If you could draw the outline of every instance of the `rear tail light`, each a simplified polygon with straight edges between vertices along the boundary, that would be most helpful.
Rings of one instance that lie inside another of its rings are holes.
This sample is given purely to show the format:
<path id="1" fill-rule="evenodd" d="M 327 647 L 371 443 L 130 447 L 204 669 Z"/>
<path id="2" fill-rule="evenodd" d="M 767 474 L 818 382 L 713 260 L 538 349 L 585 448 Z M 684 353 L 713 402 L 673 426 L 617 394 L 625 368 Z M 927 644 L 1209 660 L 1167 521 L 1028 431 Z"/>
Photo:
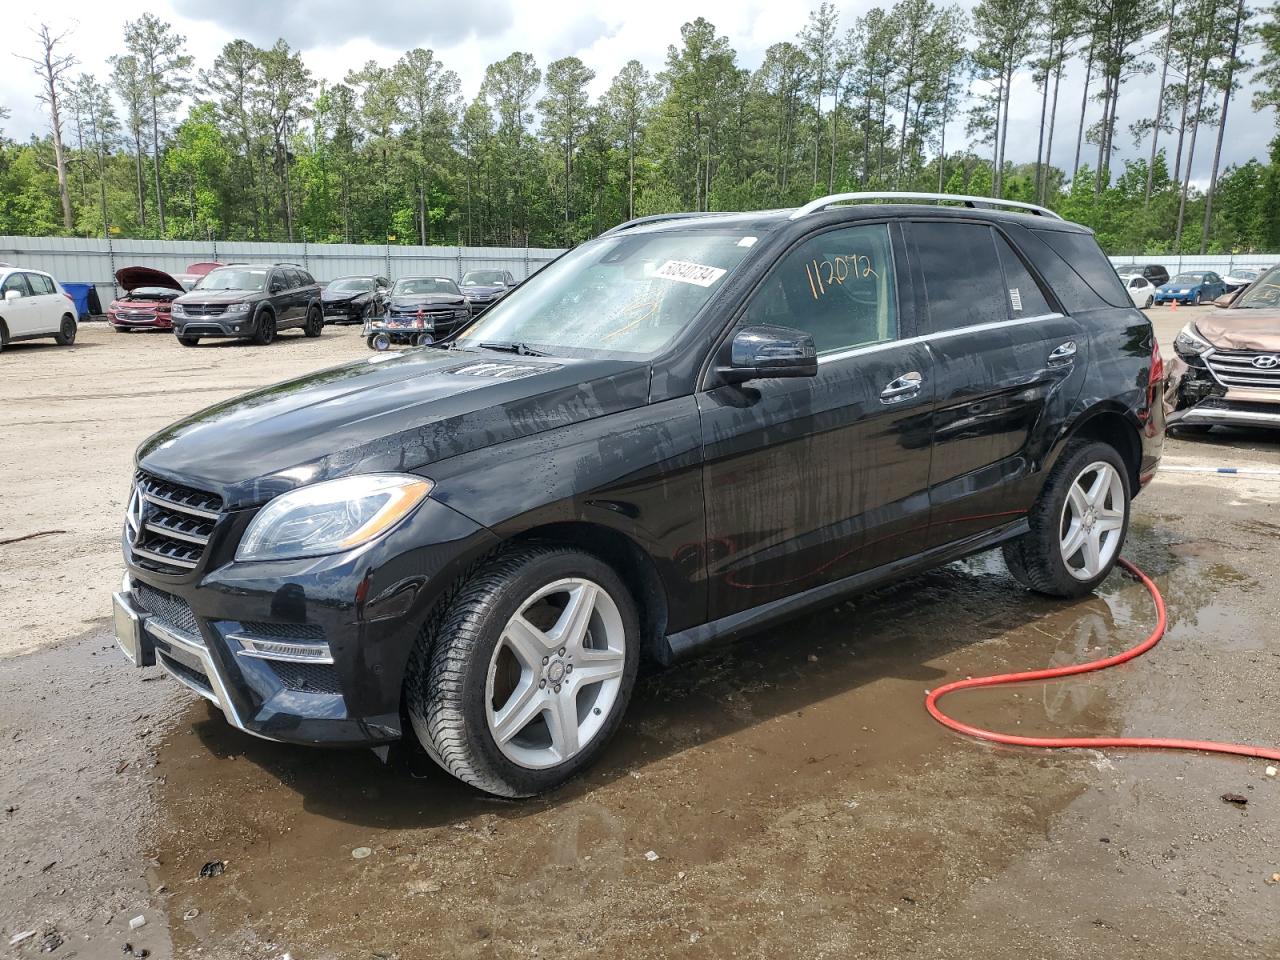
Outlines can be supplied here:
<path id="1" fill-rule="evenodd" d="M 74 304 L 74 299 L 70 293 L 63 291 L 63 295 L 70 301 Z"/>
<path id="2" fill-rule="evenodd" d="M 1150 361 L 1146 402 L 1146 406 L 1142 419 L 1147 423 L 1149 433 L 1153 428 L 1155 404 L 1163 402 L 1164 362 L 1153 330 L 1153 345 Z"/>

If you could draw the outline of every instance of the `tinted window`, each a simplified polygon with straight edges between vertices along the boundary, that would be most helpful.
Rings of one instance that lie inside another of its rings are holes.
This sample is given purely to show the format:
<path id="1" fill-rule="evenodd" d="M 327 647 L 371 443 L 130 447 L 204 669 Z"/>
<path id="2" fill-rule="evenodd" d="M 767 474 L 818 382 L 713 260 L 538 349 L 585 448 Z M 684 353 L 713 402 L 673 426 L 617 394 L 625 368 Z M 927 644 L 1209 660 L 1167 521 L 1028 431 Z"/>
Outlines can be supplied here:
<path id="1" fill-rule="evenodd" d="M 22 273 L 12 273 L 4 282 L 0 287 L 0 297 L 11 291 L 17 291 L 21 297 L 26 297 L 32 295 Z"/>
<path id="2" fill-rule="evenodd" d="M 1051 230 L 1035 230 L 1036 234 L 1073 269 L 1098 296 L 1113 306 L 1129 306 L 1130 302 L 1113 267 L 1103 254 L 1092 234 Z"/>
<path id="3" fill-rule="evenodd" d="M 898 325 L 896 280 L 890 239 L 886 224 L 873 224 L 833 230 L 808 239 L 781 260 L 753 296 L 746 315 L 746 324 L 772 324 L 800 329 L 812 335 L 819 354 L 896 338 Z"/>
<path id="4" fill-rule="evenodd" d="M 29 286 L 34 294 L 38 295 L 43 294 L 53 294 L 57 292 L 51 278 L 42 274 L 27 273 L 26 278 Z"/>
<path id="5" fill-rule="evenodd" d="M 1006 239 L 996 230 L 995 240 L 1000 262 L 1004 272 L 1007 304 L 1010 318 L 1035 317 L 1054 312 L 1038 283 Z"/>
<path id="6" fill-rule="evenodd" d="M 301 287 L 302 286 L 310 286 L 315 285 L 316 282 L 313 277 L 308 271 L 301 269 L 297 271 Z"/>
<path id="7" fill-rule="evenodd" d="M 957 222 L 914 222 L 911 227 L 923 275 L 929 305 L 930 329 L 935 332 L 1008 319 L 1008 299 L 991 228 L 985 225 Z"/>

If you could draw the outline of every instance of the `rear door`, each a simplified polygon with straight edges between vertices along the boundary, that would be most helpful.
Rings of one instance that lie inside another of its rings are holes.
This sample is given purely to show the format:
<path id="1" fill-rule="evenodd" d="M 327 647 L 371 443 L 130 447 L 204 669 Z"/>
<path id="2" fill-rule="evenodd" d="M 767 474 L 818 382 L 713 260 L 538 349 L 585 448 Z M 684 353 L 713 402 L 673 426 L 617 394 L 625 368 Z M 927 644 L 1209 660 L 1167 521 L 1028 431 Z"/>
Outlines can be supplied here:
<path id="1" fill-rule="evenodd" d="M 41 320 L 38 306 L 35 302 L 33 294 L 23 273 L 15 271 L 8 276 L 0 286 L 0 314 L 4 319 L 10 337 L 27 336 L 41 332 Z M 10 292 L 19 294 L 15 299 L 9 300 Z"/>
<path id="2" fill-rule="evenodd" d="M 927 303 L 925 329 L 937 376 L 936 405 L 933 416 L 933 451 L 929 484 L 932 509 L 929 542 L 933 546 L 958 541 L 1017 519 L 1027 511 L 1039 488 L 1038 470 L 1043 452 L 1083 384 L 1088 343 L 1076 322 L 1055 308 L 1045 288 L 1001 230 L 983 222 L 917 220 L 908 225 Z"/>
<path id="3" fill-rule="evenodd" d="M 739 385 L 716 386 L 697 395 L 704 436 L 704 483 L 708 541 L 709 613 L 716 619 L 858 573 L 917 549 L 927 527 L 932 373 L 929 348 L 915 337 L 914 300 L 901 268 L 906 258 L 896 224 L 860 222 L 810 236 L 785 253 L 750 298 L 734 327 L 769 324 L 810 332 L 820 353 L 816 378 L 758 380 Z"/>
<path id="4" fill-rule="evenodd" d="M 59 293 L 52 279 L 46 275 L 30 272 L 26 272 L 25 277 L 32 294 L 32 301 L 39 331 L 54 333 L 60 328 L 62 316 L 71 311 L 72 306 L 66 297 Z"/>

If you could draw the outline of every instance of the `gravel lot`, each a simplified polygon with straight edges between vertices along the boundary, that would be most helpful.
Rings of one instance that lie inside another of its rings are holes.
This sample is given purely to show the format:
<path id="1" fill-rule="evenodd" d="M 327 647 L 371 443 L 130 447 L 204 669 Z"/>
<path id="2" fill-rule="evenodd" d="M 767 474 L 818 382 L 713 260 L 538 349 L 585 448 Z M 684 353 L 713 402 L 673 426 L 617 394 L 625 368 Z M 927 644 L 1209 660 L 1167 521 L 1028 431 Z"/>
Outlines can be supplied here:
<path id="1" fill-rule="evenodd" d="M 166 334 L 121 334 L 87 323 L 75 348 L 20 343 L 0 356 L 0 542 L 0 565 L 0 744 L 0 939 L 35 930 L 8 954 L 33 957 L 58 938 L 57 956 L 120 958 L 125 943 L 154 957 L 362 958 L 583 956 L 688 957 L 1275 958 L 1280 952 L 1280 785 L 1257 761 L 1155 753 L 1035 753 L 970 743 L 934 725 L 922 709 L 925 690 L 953 677 L 1089 659 L 1136 643 L 1152 621 L 1145 592 L 1117 573 L 1093 599 L 1052 603 L 1021 591 L 994 556 L 977 557 L 808 617 L 716 656 L 643 679 L 619 739 L 590 774 L 538 801 L 511 804 L 479 796 L 404 753 L 382 766 L 371 753 L 322 752 L 252 740 L 157 671 L 131 671 L 113 648 L 106 614 L 120 571 L 117 536 L 136 443 L 183 414 L 265 383 L 368 354 L 355 328 L 328 328 L 318 341 L 290 332 L 269 348 L 225 344 L 184 351 Z M 1127 667 L 1066 682 L 960 695 L 949 705 L 965 720 L 1004 729 L 1280 741 L 1274 703 L 1280 680 L 1276 571 L 1280 481 L 1165 473 L 1138 499 L 1128 555 L 1156 576 L 1170 606 L 1170 634 L 1156 650 Z M 1216 430 L 1205 438 L 1169 441 L 1166 463 L 1280 466 L 1280 436 Z M 1165 347 L 1193 310 L 1153 311 Z M 220 859 L 226 872 L 202 880 L 201 866 Z M 1244 807 L 1221 801 L 1227 791 L 1249 799 Z"/>

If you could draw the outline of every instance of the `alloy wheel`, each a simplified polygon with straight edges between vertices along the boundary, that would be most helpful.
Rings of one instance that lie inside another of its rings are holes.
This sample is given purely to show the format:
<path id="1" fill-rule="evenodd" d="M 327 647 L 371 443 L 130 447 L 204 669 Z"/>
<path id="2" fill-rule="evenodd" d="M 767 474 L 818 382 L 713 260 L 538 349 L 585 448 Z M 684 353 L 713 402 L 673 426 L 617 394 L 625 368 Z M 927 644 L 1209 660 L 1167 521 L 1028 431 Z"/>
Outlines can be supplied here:
<path id="1" fill-rule="evenodd" d="M 1071 484 L 1060 518 L 1060 553 L 1069 573 L 1078 580 L 1091 580 L 1103 571 L 1114 557 L 1120 546 L 1125 520 L 1124 484 L 1116 468 L 1105 461 L 1095 461 L 1084 468 Z"/>
<path id="2" fill-rule="evenodd" d="M 504 627 L 490 659 L 485 690 L 485 706 L 489 732 L 502 754 L 515 764 L 531 769 L 543 769 L 564 763 L 588 747 L 607 722 L 619 694 L 626 665 L 626 635 L 620 609 L 606 590 L 590 580 L 575 577 L 558 580 L 546 585 L 526 599 Z"/>

